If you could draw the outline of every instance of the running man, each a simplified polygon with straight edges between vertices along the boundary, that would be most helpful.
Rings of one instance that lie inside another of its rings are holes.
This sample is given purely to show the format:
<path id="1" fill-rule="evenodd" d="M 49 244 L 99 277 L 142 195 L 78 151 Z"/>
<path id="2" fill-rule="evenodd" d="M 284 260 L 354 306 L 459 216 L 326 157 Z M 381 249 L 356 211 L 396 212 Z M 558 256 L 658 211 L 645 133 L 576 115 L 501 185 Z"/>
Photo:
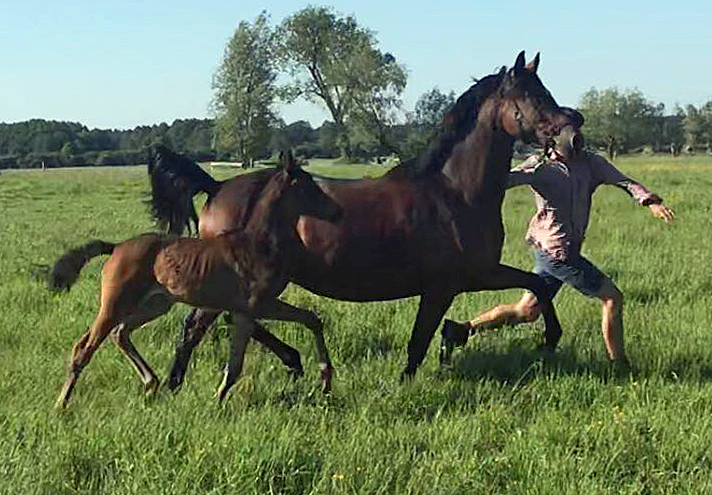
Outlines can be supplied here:
<path id="1" fill-rule="evenodd" d="M 597 155 L 583 150 L 583 136 L 579 129 L 569 126 L 564 128 L 546 157 L 532 156 L 509 173 L 508 188 L 526 184 L 531 187 L 537 210 L 530 222 L 526 240 L 533 248 L 535 261 L 534 272 L 543 278 L 553 300 L 563 283 L 567 283 L 586 296 L 599 299 L 602 304 L 602 335 L 608 358 L 615 362 L 627 362 L 624 348 L 622 314 L 623 296 L 612 280 L 603 273 L 580 253 L 581 247 L 589 220 L 592 196 L 598 185 L 608 184 L 620 187 L 635 199 L 639 205 L 648 207 L 653 215 L 667 222 L 673 221 L 674 213 L 659 197 L 640 184 L 624 175 L 605 159 Z M 460 323 L 446 319 L 442 331 L 441 364 L 449 361 L 453 346 L 464 346 L 470 334 L 482 329 L 535 321 L 540 315 L 536 297 L 531 292 L 526 292 L 518 303 L 500 305 L 468 322 Z"/>

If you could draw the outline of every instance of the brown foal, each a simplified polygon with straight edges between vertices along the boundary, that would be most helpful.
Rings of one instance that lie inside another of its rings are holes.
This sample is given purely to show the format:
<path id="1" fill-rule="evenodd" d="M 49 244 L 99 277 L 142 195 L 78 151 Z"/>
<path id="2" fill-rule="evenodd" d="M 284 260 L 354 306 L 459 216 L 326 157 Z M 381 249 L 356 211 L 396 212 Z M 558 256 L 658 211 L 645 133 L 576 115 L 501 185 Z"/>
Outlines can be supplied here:
<path id="1" fill-rule="evenodd" d="M 55 288 L 70 288 L 84 264 L 99 254 L 111 254 L 102 270 L 101 306 L 92 326 L 73 347 L 68 377 L 56 403 L 57 408 L 64 408 L 81 372 L 108 335 L 136 369 L 148 393 L 154 393 L 159 383 L 159 379 L 131 342 L 130 335 L 133 330 L 165 313 L 178 301 L 197 307 L 229 311 L 231 315 L 230 355 L 223 381 L 216 393 L 221 402 L 241 372 L 247 342 L 255 332 L 266 332 L 255 320 L 259 318 L 283 318 L 302 323 L 312 330 L 316 338 L 317 354 L 322 372 L 324 392 L 330 389 L 331 363 L 324 341 L 321 321 L 313 312 L 291 306 L 277 299 L 288 283 L 288 276 L 281 249 L 293 234 L 300 215 L 310 215 L 328 221 L 338 221 L 342 215 L 342 209 L 318 187 L 310 175 L 299 168 L 290 156 L 283 168 L 274 175 L 256 200 L 251 214 L 243 230 L 227 232 L 210 240 L 201 240 L 154 233 L 144 234 L 117 244 L 94 241 L 67 253 L 55 264 L 52 283 Z M 293 348 L 295 355 L 281 355 L 281 359 L 296 371 L 302 372 L 297 353 Z"/>

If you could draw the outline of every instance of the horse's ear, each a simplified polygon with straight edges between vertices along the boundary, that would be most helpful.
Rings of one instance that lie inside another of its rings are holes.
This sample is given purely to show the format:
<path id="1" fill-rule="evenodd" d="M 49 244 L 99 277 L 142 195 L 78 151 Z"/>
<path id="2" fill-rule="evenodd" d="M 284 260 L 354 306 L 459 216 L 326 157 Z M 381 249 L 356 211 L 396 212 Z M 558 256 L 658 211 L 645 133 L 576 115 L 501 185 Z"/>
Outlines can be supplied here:
<path id="1" fill-rule="evenodd" d="M 526 67 L 530 72 L 535 73 L 536 73 L 539 65 L 540 59 L 540 54 L 538 51 L 537 53 L 533 59 L 526 65 Z"/>
<path id="2" fill-rule="evenodd" d="M 514 75 L 517 76 L 521 73 L 525 66 L 525 52 L 524 50 L 519 53 L 519 54 L 516 59 L 513 69 L 514 71 Z"/>
<path id="3" fill-rule="evenodd" d="M 291 149 L 286 149 L 288 150 L 283 151 L 282 160 L 282 167 L 288 172 L 296 171 L 299 167 L 294 157 Z"/>

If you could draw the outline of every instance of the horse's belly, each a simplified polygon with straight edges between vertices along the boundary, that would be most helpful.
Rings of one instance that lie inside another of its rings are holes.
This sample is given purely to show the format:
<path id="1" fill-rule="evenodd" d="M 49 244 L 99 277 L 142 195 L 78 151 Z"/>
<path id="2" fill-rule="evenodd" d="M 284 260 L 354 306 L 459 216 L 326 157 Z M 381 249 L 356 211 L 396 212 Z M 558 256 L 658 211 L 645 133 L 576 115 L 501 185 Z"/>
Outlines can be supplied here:
<path id="1" fill-rule="evenodd" d="M 461 260 L 455 251 L 447 246 L 442 246 L 438 249 L 432 248 L 420 239 L 415 238 L 408 242 L 396 239 L 384 240 L 380 243 L 366 242 L 353 242 L 325 256 L 321 251 L 316 253 L 305 250 L 289 268 L 291 281 L 317 294 L 341 300 L 358 301 L 368 301 L 389 300 L 415 296 L 434 286 L 446 287 L 451 286 Z"/>

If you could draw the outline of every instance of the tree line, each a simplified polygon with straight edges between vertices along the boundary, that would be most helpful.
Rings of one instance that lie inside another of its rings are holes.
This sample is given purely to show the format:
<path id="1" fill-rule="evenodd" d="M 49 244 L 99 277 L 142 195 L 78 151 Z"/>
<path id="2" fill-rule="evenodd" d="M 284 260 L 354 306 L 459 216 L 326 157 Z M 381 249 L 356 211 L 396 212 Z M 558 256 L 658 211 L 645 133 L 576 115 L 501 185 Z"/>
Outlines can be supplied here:
<path id="1" fill-rule="evenodd" d="M 170 125 L 164 123 L 147 126 L 139 126 L 131 130 L 118 130 L 90 129 L 79 123 L 35 119 L 28 121 L 10 124 L 0 123 L 0 168 L 29 168 L 98 165 L 126 165 L 146 163 L 148 146 L 159 142 L 183 151 L 200 160 L 215 159 L 215 152 L 211 149 L 212 131 L 212 121 L 208 119 L 194 119 L 176 120 Z"/>
<path id="2" fill-rule="evenodd" d="M 434 88 L 421 95 L 412 111 L 404 110 L 401 95 L 407 84 L 407 70 L 391 53 L 381 50 L 374 32 L 358 24 L 354 16 L 344 16 L 327 7 L 309 6 L 293 14 L 274 27 L 264 11 L 253 22 L 241 21 L 225 47 L 223 59 L 213 77 L 213 94 L 210 119 L 187 119 L 124 130 L 89 129 L 80 123 L 34 120 L 13 124 L 0 124 L 0 168 L 138 164 L 146 162 L 148 145 L 160 142 L 197 160 L 238 160 L 248 167 L 256 160 L 268 158 L 287 146 L 295 149 L 296 155 L 306 159 L 317 157 L 330 158 L 343 157 L 351 163 L 390 155 L 404 162 L 422 152 L 438 128 L 445 112 L 454 104 L 455 94 Z M 671 115 L 666 115 L 664 105 L 650 101 L 638 90 L 592 89 L 582 95 L 578 108 L 587 120 L 584 129 L 589 147 L 607 150 L 609 154 L 643 151 L 695 152 L 712 149 L 712 100 L 699 107 L 676 107 Z M 291 103 L 299 97 L 323 106 L 330 118 L 315 130 L 306 120 L 286 124 L 278 113 L 278 105 Z"/>
<path id="3" fill-rule="evenodd" d="M 684 107 L 677 105 L 671 115 L 665 115 L 665 108 L 663 104 L 650 101 L 638 90 L 620 91 L 616 88 L 610 88 L 600 91 L 593 88 L 581 96 L 578 109 L 585 117 L 584 131 L 588 142 L 592 147 L 606 150 L 611 157 L 618 153 L 646 151 L 651 152 L 670 152 L 676 155 L 682 152 L 692 153 L 701 151 L 712 152 L 712 100 L 698 108 L 691 104 Z"/>

